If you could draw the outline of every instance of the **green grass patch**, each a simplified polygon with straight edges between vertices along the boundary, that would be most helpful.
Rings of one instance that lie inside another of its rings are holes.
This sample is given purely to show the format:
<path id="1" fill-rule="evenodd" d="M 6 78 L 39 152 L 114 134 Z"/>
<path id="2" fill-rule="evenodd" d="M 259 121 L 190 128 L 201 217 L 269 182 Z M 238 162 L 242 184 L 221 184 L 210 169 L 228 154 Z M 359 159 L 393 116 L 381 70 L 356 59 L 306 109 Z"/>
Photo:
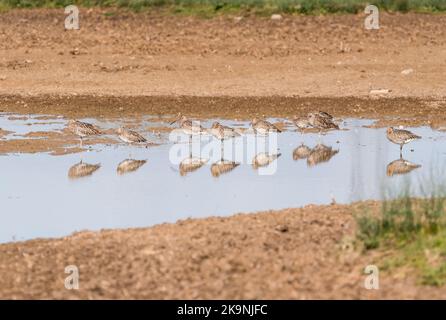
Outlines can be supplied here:
<path id="1" fill-rule="evenodd" d="M 446 285 L 446 192 L 436 192 L 425 198 L 413 198 L 406 194 L 395 199 L 384 201 L 379 213 L 364 210 L 357 215 L 357 223 L 358 227 L 357 238 L 362 244 L 365 250 L 372 250 L 377 249 L 390 250 L 396 253 L 390 258 L 385 258 L 380 267 L 384 269 L 390 269 L 402 267 L 410 267 L 416 271 L 422 284 L 437 286 Z"/>
<path id="2" fill-rule="evenodd" d="M 356 13 L 364 11 L 364 8 L 369 4 L 377 5 L 381 10 L 405 12 L 409 11 L 424 12 L 442 12 L 446 11 L 446 0 L 377 0 L 373 1 L 363 0 L 0 0 L 0 8 L 32 8 L 45 7 L 50 8 L 63 7 L 71 4 L 75 4 L 84 7 L 106 7 L 127 8 L 135 11 L 139 11 L 156 8 L 166 8 L 171 12 L 185 14 L 213 15 L 221 13 L 242 13 L 246 12 L 258 14 L 283 13 L 294 14 L 315 14 L 338 13 Z"/>

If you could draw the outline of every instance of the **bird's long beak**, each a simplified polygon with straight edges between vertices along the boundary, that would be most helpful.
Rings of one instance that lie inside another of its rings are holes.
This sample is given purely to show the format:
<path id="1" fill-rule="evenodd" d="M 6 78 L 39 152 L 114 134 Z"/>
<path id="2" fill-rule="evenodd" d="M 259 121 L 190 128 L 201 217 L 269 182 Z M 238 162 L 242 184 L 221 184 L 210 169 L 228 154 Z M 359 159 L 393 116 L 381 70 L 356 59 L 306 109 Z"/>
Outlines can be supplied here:
<path id="1" fill-rule="evenodd" d="M 170 123 L 170 125 L 171 125 L 179 121 L 180 120 L 182 115 L 180 114 L 182 113 L 178 113 L 177 116 L 177 118 L 175 120 Z"/>

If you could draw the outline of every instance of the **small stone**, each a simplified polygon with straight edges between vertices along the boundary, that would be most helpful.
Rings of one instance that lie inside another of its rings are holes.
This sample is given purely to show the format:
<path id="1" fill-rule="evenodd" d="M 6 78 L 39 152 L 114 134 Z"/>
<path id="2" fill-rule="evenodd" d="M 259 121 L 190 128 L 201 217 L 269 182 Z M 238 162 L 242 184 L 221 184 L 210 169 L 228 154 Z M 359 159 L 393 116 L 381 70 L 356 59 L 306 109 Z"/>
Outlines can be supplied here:
<path id="1" fill-rule="evenodd" d="M 236 22 L 240 22 L 243 18 L 242 16 L 238 16 L 234 18 L 235 23 Z"/>
<path id="2" fill-rule="evenodd" d="M 407 69 L 406 69 L 402 71 L 401 72 L 402 75 L 408 75 L 414 72 L 415 71 L 411 68 Z"/>
<path id="3" fill-rule="evenodd" d="M 279 21 L 277 20 L 282 20 L 282 16 L 279 14 L 272 14 L 271 19 L 272 20 L 274 20 Z"/>
<path id="4" fill-rule="evenodd" d="M 371 89 L 369 93 L 372 95 L 381 95 L 390 93 L 392 91 L 389 89 Z"/>
<path id="5" fill-rule="evenodd" d="M 4 75 L 0 75 L 0 81 L 2 81 L 6 80 L 7 77 Z"/>
<path id="6" fill-rule="evenodd" d="M 277 225 L 275 228 L 275 230 L 283 233 L 288 232 L 289 228 L 288 230 L 288 226 L 284 225 Z"/>
<path id="7" fill-rule="evenodd" d="M 79 55 L 80 54 L 80 50 L 78 48 L 74 48 L 74 49 L 70 51 L 70 54 L 75 55 Z"/>

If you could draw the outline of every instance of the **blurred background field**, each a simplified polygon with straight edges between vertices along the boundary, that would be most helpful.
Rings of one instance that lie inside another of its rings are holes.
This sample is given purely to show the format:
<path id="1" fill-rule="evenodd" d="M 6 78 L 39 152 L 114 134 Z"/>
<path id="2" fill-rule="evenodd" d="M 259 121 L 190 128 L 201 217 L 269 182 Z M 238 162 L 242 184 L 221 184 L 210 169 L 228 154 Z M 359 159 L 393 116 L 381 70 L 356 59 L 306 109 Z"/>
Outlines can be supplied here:
<path id="1" fill-rule="evenodd" d="M 16 8 L 32 8 L 45 7 L 49 8 L 62 7 L 73 4 L 84 7 L 125 8 L 136 11 L 162 9 L 172 13 L 179 13 L 197 15 L 211 15 L 229 13 L 250 13 L 264 15 L 275 13 L 298 14 L 355 13 L 363 12 L 365 7 L 369 4 L 373 4 L 386 11 L 395 12 L 446 12 L 446 0 L 377 0 L 373 1 L 361 0 L 0 0 L 0 9 L 5 10 Z"/>

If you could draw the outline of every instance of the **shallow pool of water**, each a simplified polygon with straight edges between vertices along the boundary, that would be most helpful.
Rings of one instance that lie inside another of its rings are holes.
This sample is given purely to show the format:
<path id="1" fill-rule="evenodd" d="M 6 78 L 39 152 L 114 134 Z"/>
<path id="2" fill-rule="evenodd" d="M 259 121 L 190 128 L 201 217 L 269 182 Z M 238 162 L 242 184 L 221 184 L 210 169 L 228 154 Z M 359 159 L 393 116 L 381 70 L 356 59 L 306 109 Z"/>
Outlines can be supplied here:
<path id="1" fill-rule="evenodd" d="M 282 155 L 263 167 L 264 156 L 257 158 L 257 165 L 252 164 L 252 153 L 247 152 L 235 161 L 240 165 L 233 165 L 226 159 L 227 145 L 223 164 L 219 153 L 213 153 L 201 167 L 191 160 L 181 163 L 172 160 L 173 148 L 179 145 L 169 141 L 167 132 L 159 135 L 160 145 L 149 148 L 119 144 L 108 146 L 94 146 L 90 152 L 55 156 L 44 153 L 32 154 L 11 154 L 0 156 L 1 177 L 0 192 L 1 209 L 0 242 L 30 239 L 38 237 L 57 237 L 67 235 L 75 231 L 111 228 L 144 227 L 191 217 L 226 216 L 236 213 L 304 206 L 310 204 L 348 203 L 359 200 L 382 199 L 388 190 L 402 190 L 409 184 L 416 187 L 417 183 L 437 173 L 446 156 L 445 133 L 432 131 L 429 127 L 407 128 L 424 138 L 403 147 L 403 158 L 419 166 L 404 174 L 399 161 L 399 147 L 387 141 L 384 129 L 371 129 L 363 126 L 371 124 L 371 120 L 346 119 L 341 125 L 344 130 L 330 132 L 320 137 L 317 133 L 300 134 L 291 128 L 277 136 L 276 152 Z M 0 117 L 0 128 L 20 134 L 31 131 L 50 130 L 62 130 L 66 120 L 8 120 L 9 114 Z M 303 144 L 313 150 L 313 154 L 300 160 L 295 150 Z M 244 150 L 247 137 L 240 137 L 229 143 Z M 203 136 L 202 148 L 212 143 L 218 151 L 220 142 Z M 247 128 L 249 124 L 245 122 L 223 121 L 223 123 Z M 118 127 L 118 123 L 95 122 L 104 127 Z M 150 124 L 150 119 L 140 124 L 145 131 Z M 208 128 L 213 119 L 201 123 Z M 12 133 L 2 139 L 18 138 Z M 39 122 L 28 126 L 27 121 Z M 137 162 L 126 159 L 145 160 Z"/>

